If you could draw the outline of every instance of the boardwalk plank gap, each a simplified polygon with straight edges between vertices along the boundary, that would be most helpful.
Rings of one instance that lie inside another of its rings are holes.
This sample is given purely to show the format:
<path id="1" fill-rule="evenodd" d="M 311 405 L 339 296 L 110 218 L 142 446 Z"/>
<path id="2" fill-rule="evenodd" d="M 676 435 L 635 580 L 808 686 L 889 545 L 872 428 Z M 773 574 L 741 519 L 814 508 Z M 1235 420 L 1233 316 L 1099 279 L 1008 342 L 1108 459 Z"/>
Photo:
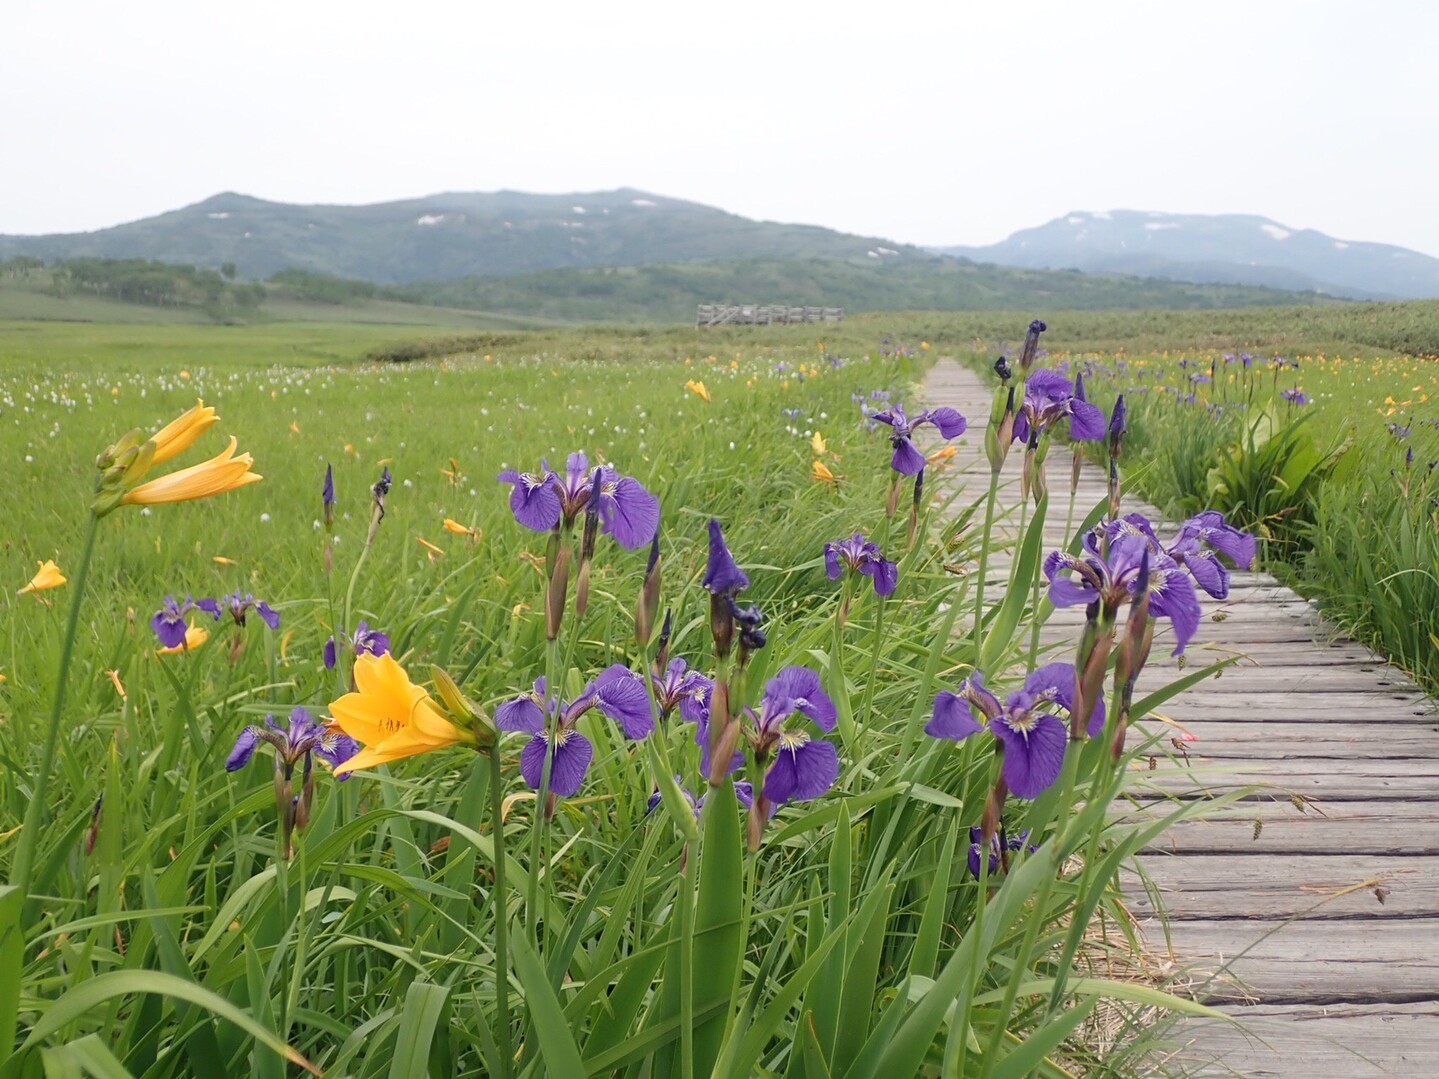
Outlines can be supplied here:
<path id="1" fill-rule="evenodd" d="M 1147 942 L 1161 963 L 1241 1022 L 1186 1021 L 1178 1026 L 1169 1068 L 1197 1079 L 1232 1075 L 1329 1079 L 1439 1075 L 1439 712 L 1406 675 L 1323 622 L 1314 606 L 1263 572 L 1236 572 L 1225 602 L 1203 596 L 1205 619 L 1187 650 L 1186 672 L 1239 652 L 1245 658 L 1162 707 L 1161 713 L 1198 737 L 1186 745 L 1189 763 L 1171 751 L 1155 758 L 1153 771 L 1136 772 L 1129 803 L 1114 808 L 1121 817 L 1242 788 L 1246 800 L 1171 829 L 1144 853 L 1124 889 Z M 936 488 L 960 491 L 956 511 L 986 493 L 990 475 L 982 444 L 993 390 L 992 379 L 945 358 L 932 368 L 920 392 L 925 407 L 955 406 L 969 419 L 969 431 Z M 1020 450 L 1006 462 L 1000 541 L 985 587 L 991 597 L 1004 587 L 1018 519 Z M 1053 517 L 1046 522 L 1046 549 L 1062 546 L 1070 480 L 1069 453 L 1056 446 L 1048 465 Z M 1039 638 L 1051 658 L 1068 658 L 1084 615 L 1078 608 L 1054 612 Z M 1138 696 L 1179 675 L 1167 624 L 1162 622 Z M 1075 521 L 1106 494 L 1103 472 L 1086 463 L 1076 501 Z M 1174 534 L 1177 523 L 1128 495 L 1123 512 L 1145 512 L 1163 537 Z M 1150 721 L 1143 725 L 1163 747 L 1175 731 Z M 1167 933 L 1156 917 L 1155 897 L 1167 913 Z"/>

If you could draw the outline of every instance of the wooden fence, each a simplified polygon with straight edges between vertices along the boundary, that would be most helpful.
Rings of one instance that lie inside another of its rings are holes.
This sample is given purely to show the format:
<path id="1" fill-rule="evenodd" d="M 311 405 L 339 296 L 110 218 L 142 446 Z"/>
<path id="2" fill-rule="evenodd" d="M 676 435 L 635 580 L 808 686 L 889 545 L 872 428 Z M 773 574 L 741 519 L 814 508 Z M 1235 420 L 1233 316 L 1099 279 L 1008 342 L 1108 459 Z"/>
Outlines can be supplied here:
<path id="1" fill-rule="evenodd" d="M 739 324 L 744 325 L 794 324 L 843 321 L 843 308 L 806 306 L 736 304 L 738 305 L 698 305 L 696 327 L 702 327 Z"/>

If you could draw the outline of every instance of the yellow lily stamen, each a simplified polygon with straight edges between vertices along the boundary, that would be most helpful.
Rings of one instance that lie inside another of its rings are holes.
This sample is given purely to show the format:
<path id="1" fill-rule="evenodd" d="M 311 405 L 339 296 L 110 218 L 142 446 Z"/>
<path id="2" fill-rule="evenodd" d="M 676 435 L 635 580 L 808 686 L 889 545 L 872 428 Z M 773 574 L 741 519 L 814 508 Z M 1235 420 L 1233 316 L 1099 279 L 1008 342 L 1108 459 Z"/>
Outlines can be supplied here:
<path id="1" fill-rule="evenodd" d="M 62 586 L 67 583 L 67 579 L 61 572 L 53 559 L 38 563 L 39 568 L 37 572 L 28 584 L 18 590 L 16 594 L 34 593 Z"/>
<path id="2" fill-rule="evenodd" d="M 146 505 L 188 501 L 228 492 L 262 479 L 260 475 L 250 472 L 254 460 L 248 452 L 235 457 L 237 440 L 233 435 L 226 450 L 210 460 L 141 484 L 125 493 L 120 500 L 122 504 Z"/>

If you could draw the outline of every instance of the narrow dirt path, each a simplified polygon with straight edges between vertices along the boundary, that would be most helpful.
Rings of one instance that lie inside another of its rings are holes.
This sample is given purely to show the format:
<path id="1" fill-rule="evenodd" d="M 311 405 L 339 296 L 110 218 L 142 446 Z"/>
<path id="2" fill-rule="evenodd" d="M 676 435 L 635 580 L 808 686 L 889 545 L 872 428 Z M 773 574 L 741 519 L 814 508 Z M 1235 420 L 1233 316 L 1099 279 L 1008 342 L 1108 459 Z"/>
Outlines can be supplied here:
<path id="1" fill-rule="evenodd" d="M 1131 904 L 1151 947 L 1172 972 L 1185 971 L 1198 994 L 1241 1020 L 1241 1025 L 1191 1022 L 1182 1025 L 1171 1067 L 1193 1076 L 1292 1076 L 1296 1079 L 1368 1079 L 1379 1076 L 1439 1075 L 1439 714 L 1403 673 L 1325 627 L 1312 606 L 1266 573 L 1235 573 L 1227 600 L 1203 599 L 1205 616 L 1185 655 L 1188 670 L 1238 652 L 1244 659 L 1165 706 L 1163 713 L 1197 737 L 1184 745 L 1190 763 L 1158 757 L 1130 788 L 1140 808 L 1172 797 L 1192 800 L 1253 786 L 1238 807 L 1174 828 L 1140 862 L 1170 916 L 1168 945 L 1142 883 L 1131 880 Z M 972 425 L 944 482 L 959 485 L 967 502 L 985 495 L 991 473 L 982 448 L 993 384 L 952 359 L 937 362 L 920 391 L 924 407 L 955 406 Z M 1064 545 L 1071 456 L 1057 445 L 1049 453 L 1051 512 L 1046 524 L 1046 549 Z M 1040 637 L 1056 658 L 1068 658 L 1083 620 L 1082 609 L 1057 610 Z M 1157 637 L 1143 687 L 1159 687 L 1178 675 L 1163 628 Z M 1008 459 L 1000 500 L 1010 538 L 1017 526 L 1019 452 Z M 1105 496 L 1105 476 L 1086 464 L 1079 486 L 1076 521 Z M 1151 516 L 1162 539 L 1175 533 L 1154 508 L 1126 496 L 1125 510 Z M 991 573 L 990 594 L 997 596 L 999 574 Z"/>

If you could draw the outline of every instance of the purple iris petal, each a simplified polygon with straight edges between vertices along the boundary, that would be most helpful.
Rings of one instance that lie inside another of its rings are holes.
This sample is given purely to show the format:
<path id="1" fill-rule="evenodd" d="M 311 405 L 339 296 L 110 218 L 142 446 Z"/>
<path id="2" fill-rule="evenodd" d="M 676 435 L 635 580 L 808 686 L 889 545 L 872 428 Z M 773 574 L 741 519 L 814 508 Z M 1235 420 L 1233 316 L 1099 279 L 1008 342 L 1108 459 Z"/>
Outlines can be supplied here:
<path id="1" fill-rule="evenodd" d="M 533 696 L 528 694 L 500 704 L 495 710 L 495 725 L 502 730 L 539 734 L 544 730 L 545 722 L 543 709 Z"/>
<path id="2" fill-rule="evenodd" d="M 552 758 L 549 790 L 560 797 L 572 797 L 580 790 L 593 755 L 593 749 L 589 741 L 576 731 L 560 731 L 555 737 Z M 543 734 L 537 734 L 525 747 L 521 754 L 521 774 L 532 788 L 539 789 L 546 751 L 551 741 Z"/>
<path id="3" fill-rule="evenodd" d="M 1201 549 L 1184 555 L 1183 564 L 1190 572 L 1200 587 L 1214 599 L 1226 599 L 1229 591 L 1229 573 L 1213 552 Z"/>
<path id="4" fill-rule="evenodd" d="M 1202 615 L 1202 611 L 1193 581 L 1170 562 L 1171 568 L 1151 569 L 1150 578 L 1149 607 L 1152 616 L 1169 618 L 1174 627 L 1176 644 L 1172 655 L 1179 655 L 1198 628 Z"/>
<path id="5" fill-rule="evenodd" d="M 1007 787 L 1018 798 L 1035 799 L 1057 779 L 1061 771 L 1068 735 L 1065 724 L 1054 715 L 1029 713 L 1021 718 L 1003 714 L 990 724 L 990 729 L 1003 744 L 1005 749 L 1002 771 Z"/>
<path id="6" fill-rule="evenodd" d="M 826 543 L 823 550 L 826 572 L 829 579 L 836 580 L 843 574 L 843 568 L 840 563 L 840 546 L 834 543 Z"/>
<path id="7" fill-rule="evenodd" d="M 255 608 L 257 613 L 265 624 L 272 630 L 277 630 L 279 626 L 280 620 L 279 614 L 274 611 L 265 601 L 259 601 Z"/>
<path id="8" fill-rule="evenodd" d="M 808 717 L 824 732 L 832 731 L 836 722 L 836 710 L 833 702 L 823 689 L 820 677 L 814 670 L 800 666 L 791 666 L 783 669 L 766 683 L 762 711 L 766 717 L 776 717 L 765 725 L 776 726 L 778 720 L 796 711 Z"/>
<path id="9" fill-rule="evenodd" d="M 187 604 L 192 607 L 206 612 L 210 614 L 214 620 L 219 620 L 222 610 L 218 600 L 210 598 L 202 599 L 191 602 L 189 597 L 187 597 Z"/>
<path id="10" fill-rule="evenodd" d="M 838 778 L 839 768 L 837 749 L 828 741 L 804 741 L 787 737 L 778 744 L 775 758 L 766 775 L 763 791 L 764 798 L 777 805 L 793 800 L 807 800 L 819 797 L 832 787 Z"/>
<path id="11" fill-rule="evenodd" d="M 1256 541 L 1254 536 L 1228 525 L 1223 514 L 1217 511 L 1205 511 L 1186 521 L 1181 528 L 1181 537 L 1191 534 L 1198 540 L 1229 558 L 1237 567 L 1247 569 L 1252 563 L 1256 553 Z"/>
<path id="12" fill-rule="evenodd" d="M 720 522 L 712 517 L 709 523 L 709 555 L 706 573 L 702 583 L 704 588 L 714 594 L 734 594 L 749 586 L 749 579 L 735 562 L 725 542 Z"/>
<path id="13" fill-rule="evenodd" d="M 1026 680 L 1021 693 L 1011 698 L 1009 704 L 1012 711 L 1015 706 L 1017 697 L 1027 697 L 1024 707 L 1035 707 L 1027 701 L 1037 702 L 1048 700 L 1057 701 L 1068 713 L 1073 707 L 1076 673 L 1073 663 L 1055 662 L 1043 666 L 1032 672 Z M 1086 723 L 1087 732 L 1093 737 L 1101 731 L 1106 720 L 1102 689 Z"/>
<path id="14" fill-rule="evenodd" d="M 338 731 L 328 731 L 321 736 L 314 749 L 315 755 L 326 761 L 333 769 L 359 753 L 361 749 L 360 744 L 350 736 Z M 349 779 L 355 773 L 347 773 L 338 779 L 342 782 Z"/>
<path id="15" fill-rule="evenodd" d="M 1099 440 L 1105 438 L 1107 431 L 1107 425 L 1105 417 L 1101 409 L 1094 405 L 1076 398 L 1069 403 L 1070 422 L 1069 435 L 1072 440 Z"/>
<path id="16" fill-rule="evenodd" d="M 332 465 L 327 464 L 324 482 L 322 489 L 322 502 L 324 506 L 333 506 L 336 502 L 333 473 Z"/>
<path id="17" fill-rule="evenodd" d="M 183 617 L 176 617 L 163 610 L 154 615 L 151 621 L 152 629 L 164 647 L 171 648 L 180 646 L 185 640 L 187 628 Z"/>
<path id="18" fill-rule="evenodd" d="M 956 409 L 949 407 L 940 407 L 925 414 L 928 420 L 937 426 L 942 437 L 946 439 L 954 438 L 963 434 L 967 428 L 967 422 L 964 416 Z"/>
<path id="19" fill-rule="evenodd" d="M 522 525 L 534 531 L 543 532 L 549 531 L 559 524 L 561 516 L 561 500 L 549 476 L 538 476 L 527 473 L 523 474 L 511 469 L 500 473 L 497 480 L 514 484 L 510 499 L 510 507 L 517 521 Z"/>
<path id="20" fill-rule="evenodd" d="M 985 729 L 971 714 L 973 708 L 965 699 L 950 691 L 941 691 L 936 698 L 931 721 L 925 726 L 925 732 L 934 737 L 960 741 Z"/>
<path id="21" fill-rule="evenodd" d="M 353 647 L 357 655 L 366 652 L 372 655 L 377 656 L 388 654 L 391 649 L 390 638 L 384 632 L 369 629 L 367 621 L 361 620 L 358 624 L 352 642 Z"/>
<path id="22" fill-rule="evenodd" d="M 736 781 L 734 784 L 734 792 L 737 800 L 742 807 L 747 810 L 752 808 L 754 797 L 752 784 L 747 781 Z"/>
<path id="23" fill-rule="evenodd" d="M 614 665 L 602 672 L 595 680 L 595 702 L 604 714 L 619 723 L 628 738 L 638 740 L 647 737 L 655 728 L 647 690 L 642 676 L 621 665 Z"/>
<path id="24" fill-rule="evenodd" d="M 897 586 L 898 567 L 897 563 L 878 557 L 872 561 L 860 567 L 860 572 L 873 578 L 875 591 L 880 596 L 889 596 L 894 592 Z"/>
<path id="25" fill-rule="evenodd" d="M 327 640 L 323 652 L 323 659 L 324 665 L 328 670 L 332 670 L 336 667 L 338 658 L 336 640 L 332 634 Z"/>
<path id="26" fill-rule="evenodd" d="M 261 737 L 261 728 L 254 725 L 249 725 L 242 730 L 226 762 L 226 771 L 231 772 L 236 771 L 246 765 L 253 755 Z"/>
<path id="27" fill-rule="evenodd" d="M 924 468 L 926 460 L 923 454 L 918 451 L 907 436 L 894 435 L 891 440 L 894 450 L 891 462 L 891 466 L 894 471 L 906 476 L 918 474 Z"/>
<path id="28" fill-rule="evenodd" d="M 701 773 L 707 776 L 710 772 L 710 758 L 709 743 L 710 739 L 708 710 L 703 717 L 697 724 L 695 742 L 700 748 L 700 761 Z M 732 755 L 726 774 L 732 774 L 744 765 L 744 753 L 737 749 Z"/>
<path id="29" fill-rule="evenodd" d="M 660 519 L 659 500 L 632 477 L 624 477 L 614 484 L 612 491 L 602 489 L 598 509 L 604 531 L 615 539 L 621 546 L 631 550 L 648 545 L 658 530 Z"/>

